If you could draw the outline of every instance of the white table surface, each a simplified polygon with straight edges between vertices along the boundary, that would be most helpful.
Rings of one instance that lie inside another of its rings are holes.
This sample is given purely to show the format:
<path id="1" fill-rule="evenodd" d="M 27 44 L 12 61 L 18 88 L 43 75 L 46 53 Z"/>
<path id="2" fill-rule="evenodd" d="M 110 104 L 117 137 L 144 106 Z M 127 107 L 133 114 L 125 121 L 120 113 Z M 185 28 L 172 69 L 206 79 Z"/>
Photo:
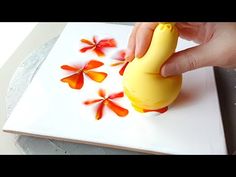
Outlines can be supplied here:
<path id="1" fill-rule="evenodd" d="M 32 30 L 35 27 L 36 23 L 23 23 L 3 22 L 5 23 L 0 23 L 0 48 L 5 50 L 1 50 L 0 55 L 0 68 L 2 67 L 7 60 L 13 53 L 16 49 L 23 41 L 26 37 Z"/>
<path id="2" fill-rule="evenodd" d="M 57 26 L 57 28 L 53 28 L 52 24 L 48 23 L 39 23 L 33 22 L 29 23 L 17 22 L 9 22 L 5 23 L 0 23 L 0 49 L 1 47 L 0 56 L 0 83 L 1 81 L 0 90 L 0 127 L 2 128 L 6 120 L 6 109 L 5 98 L 7 91 L 8 85 L 11 77 L 20 63 L 22 59 L 24 59 L 26 55 L 47 41 L 47 40 L 56 36 L 64 29 L 65 23 L 53 23 L 54 26 Z M 0 154 L 23 154 L 22 150 L 17 146 L 16 141 L 16 135 L 8 134 L 0 131 Z"/>

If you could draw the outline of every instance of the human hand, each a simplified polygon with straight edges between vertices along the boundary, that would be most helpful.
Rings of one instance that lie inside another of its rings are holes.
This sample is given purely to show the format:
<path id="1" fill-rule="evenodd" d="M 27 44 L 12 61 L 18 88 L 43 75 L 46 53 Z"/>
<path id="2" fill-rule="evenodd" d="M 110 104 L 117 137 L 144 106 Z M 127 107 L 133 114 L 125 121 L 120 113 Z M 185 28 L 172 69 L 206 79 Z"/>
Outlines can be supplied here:
<path id="1" fill-rule="evenodd" d="M 185 22 L 181 23 L 177 22 L 176 26 L 178 29 L 180 37 L 181 37 L 187 40 L 192 40 L 200 45 L 180 51 L 173 54 L 162 67 L 161 71 L 161 75 L 165 77 L 170 76 L 177 75 L 188 71 L 207 66 L 216 66 L 228 68 L 236 68 L 236 62 L 236 23 L 213 23 Z M 126 59 L 130 61 L 136 57 L 141 58 L 145 54 L 149 47 L 152 37 L 153 33 L 155 29 L 158 24 L 156 21 L 151 23 L 137 23 L 134 27 L 132 32 L 130 36 L 127 50 Z"/>

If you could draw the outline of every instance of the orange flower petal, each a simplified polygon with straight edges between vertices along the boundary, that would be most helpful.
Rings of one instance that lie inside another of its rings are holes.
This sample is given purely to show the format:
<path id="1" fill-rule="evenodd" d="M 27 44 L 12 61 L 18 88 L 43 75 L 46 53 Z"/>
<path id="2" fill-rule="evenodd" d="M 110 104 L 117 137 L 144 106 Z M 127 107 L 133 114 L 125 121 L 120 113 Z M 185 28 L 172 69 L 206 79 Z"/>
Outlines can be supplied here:
<path id="1" fill-rule="evenodd" d="M 77 73 L 70 76 L 66 77 L 60 80 L 63 82 L 68 83 L 71 88 L 76 89 L 80 89 L 82 88 L 84 83 L 83 72 L 79 72 L 81 73 Z"/>
<path id="2" fill-rule="evenodd" d="M 100 96 L 104 98 L 105 98 L 106 93 L 104 89 L 99 89 L 98 94 Z"/>
<path id="3" fill-rule="evenodd" d="M 71 71 L 77 72 L 79 69 L 80 68 L 76 68 L 68 65 L 62 65 L 61 68 L 62 69 L 66 70 Z"/>
<path id="4" fill-rule="evenodd" d="M 85 51 L 86 53 L 86 51 L 91 49 L 95 47 L 93 46 L 90 46 L 82 48 L 81 47 L 80 52 L 84 53 Z"/>
<path id="5" fill-rule="evenodd" d="M 84 66 L 84 70 L 88 70 L 100 67 L 100 66 L 104 65 L 104 63 L 96 60 L 91 60 Z"/>
<path id="6" fill-rule="evenodd" d="M 105 55 L 105 54 L 102 50 L 102 48 L 101 48 L 97 46 L 96 46 L 93 51 L 100 57 L 106 56 Z"/>
<path id="7" fill-rule="evenodd" d="M 97 121 L 98 120 L 102 118 L 103 114 L 104 102 L 104 101 L 100 103 L 97 109 L 96 116 Z"/>
<path id="8" fill-rule="evenodd" d="M 116 93 L 109 95 L 109 97 L 107 98 L 112 99 L 122 97 L 124 96 L 124 93 L 122 92 L 118 92 L 120 93 Z"/>
<path id="9" fill-rule="evenodd" d="M 93 80 L 97 82 L 101 82 L 107 77 L 107 73 L 101 72 L 91 71 L 88 71 L 84 72 L 84 73 Z"/>
<path id="10" fill-rule="evenodd" d="M 81 39 L 81 42 L 84 43 L 91 45 L 94 45 L 94 43 L 86 39 Z"/>
<path id="11" fill-rule="evenodd" d="M 114 112 L 119 116 L 122 117 L 126 116 L 128 114 L 128 110 L 124 108 L 121 107 L 115 103 L 110 100 L 106 100 L 107 106 Z"/>
<path id="12" fill-rule="evenodd" d="M 115 40 L 113 39 L 104 39 L 102 40 L 97 43 L 97 47 L 103 48 L 104 47 L 116 47 L 117 45 Z"/>
<path id="13" fill-rule="evenodd" d="M 123 75 L 123 74 L 126 68 L 129 63 L 130 62 L 126 62 L 124 66 L 120 69 L 119 73 L 122 77 Z"/>
<path id="14" fill-rule="evenodd" d="M 102 101 L 104 99 L 95 99 L 93 100 L 88 100 L 82 103 L 86 104 L 84 105 L 88 105 Z"/>
<path id="15" fill-rule="evenodd" d="M 93 49 L 93 50 L 99 57 L 103 57 L 105 55 L 103 51 L 101 50 L 105 47 L 116 47 L 116 41 L 113 39 L 104 39 L 100 41 L 97 44 L 97 40 L 95 35 L 93 38 L 93 42 L 90 41 L 86 39 L 81 39 L 81 42 L 85 43 L 89 45 L 91 45 L 86 47 L 85 47 L 81 49 L 80 48 L 80 52 L 84 53 L 85 52 L 88 50 Z"/>
<path id="16" fill-rule="evenodd" d="M 119 61 L 121 62 L 117 62 L 110 65 L 111 66 L 116 66 L 120 65 L 124 63 L 124 61 Z"/>
<path id="17" fill-rule="evenodd" d="M 168 109 L 168 107 L 165 107 L 160 109 L 154 110 L 144 110 L 144 112 L 156 112 L 163 113 L 167 111 Z"/>

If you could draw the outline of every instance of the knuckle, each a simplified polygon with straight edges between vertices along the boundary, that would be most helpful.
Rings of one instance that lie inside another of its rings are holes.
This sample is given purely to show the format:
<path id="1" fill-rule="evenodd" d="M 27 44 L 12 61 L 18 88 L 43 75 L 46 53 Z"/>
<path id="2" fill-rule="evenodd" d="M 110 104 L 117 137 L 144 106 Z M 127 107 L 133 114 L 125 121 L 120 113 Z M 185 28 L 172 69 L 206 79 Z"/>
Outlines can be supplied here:
<path id="1" fill-rule="evenodd" d="M 197 57 L 195 56 L 197 55 L 195 55 L 190 52 L 185 52 L 184 55 L 184 57 L 186 61 L 186 65 L 187 69 L 186 67 L 187 71 L 189 68 L 190 70 L 197 69 L 199 66 L 199 62 L 197 61 L 199 61 Z"/>

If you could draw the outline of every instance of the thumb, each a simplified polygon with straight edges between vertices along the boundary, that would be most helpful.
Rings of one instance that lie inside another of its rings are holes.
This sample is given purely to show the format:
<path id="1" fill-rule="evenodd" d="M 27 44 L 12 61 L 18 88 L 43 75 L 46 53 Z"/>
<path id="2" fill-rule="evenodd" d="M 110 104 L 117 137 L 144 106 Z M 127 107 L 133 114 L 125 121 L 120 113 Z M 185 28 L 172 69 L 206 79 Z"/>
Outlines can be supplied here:
<path id="1" fill-rule="evenodd" d="M 215 58 L 215 54 L 217 54 L 212 51 L 213 50 L 209 43 L 207 43 L 201 45 L 184 50 L 176 53 L 171 56 L 163 66 L 161 70 L 161 75 L 165 77 L 170 76 L 178 75 L 179 74 L 202 67 L 211 65 Z"/>

